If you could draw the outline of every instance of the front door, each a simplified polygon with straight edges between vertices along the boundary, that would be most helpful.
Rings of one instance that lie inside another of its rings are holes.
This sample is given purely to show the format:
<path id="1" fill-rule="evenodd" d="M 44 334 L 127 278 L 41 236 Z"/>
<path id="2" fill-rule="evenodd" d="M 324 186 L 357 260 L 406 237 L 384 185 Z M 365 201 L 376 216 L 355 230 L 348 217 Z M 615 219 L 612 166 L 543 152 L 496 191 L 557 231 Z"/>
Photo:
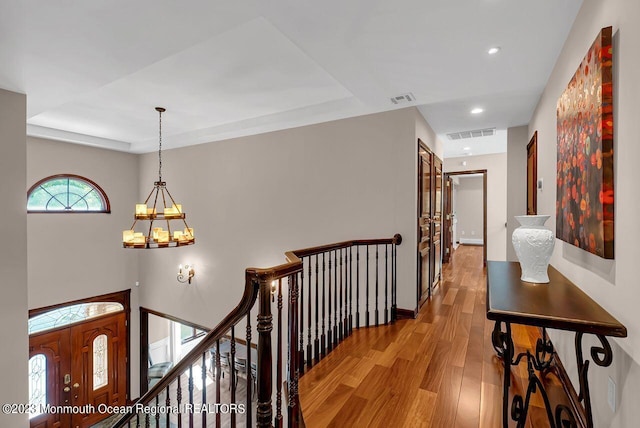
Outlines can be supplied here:
<path id="1" fill-rule="evenodd" d="M 419 283 L 418 292 L 418 297 L 419 305 L 422 305 L 430 295 L 431 267 L 431 227 L 432 223 L 431 212 L 431 168 L 432 156 L 430 151 L 420 141 L 419 148 L 419 167 L 418 202 L 419 206 L 418 223 L 418 279 Z"/>
<path id="2" fill-rule="evenodd" d="M 44 389 L 41 402 L 49 406 L 72 406 L 80 411 L 74 411 L 70 414 L 63 414 L 52 412 L 31 416 L 30 428 L 85 428 L 110 415 L 103 411 L 105 406 L 126 406 L 126 347 L 127 337 L 126 333 L 125 312 L 120 312 L 71 325 L 67 327 L 32 335 L 30 337 L 30 369 L 31 395 L 41 384 Z M 39 369 L 39 374 L 33 371 Z"/>

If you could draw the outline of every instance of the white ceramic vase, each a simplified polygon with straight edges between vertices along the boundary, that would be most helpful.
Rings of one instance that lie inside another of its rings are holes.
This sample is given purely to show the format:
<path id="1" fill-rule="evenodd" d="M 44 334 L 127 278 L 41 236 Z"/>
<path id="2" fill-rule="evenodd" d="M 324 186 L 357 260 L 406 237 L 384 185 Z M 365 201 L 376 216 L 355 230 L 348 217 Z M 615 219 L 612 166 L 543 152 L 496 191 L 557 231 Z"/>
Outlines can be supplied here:
<path id="1" fill-rule="evenodd" d="M 512 236 L 512 242 L 517 256 L 521 266 L 521 280 L 526 282 L 537 283 L 548 283 L 549 281 L 547 270 L 555 243 L 555 237 L 553 231 L 543 225 L 550 216 L 548 215 L 524 215 L 522 216 L 515 216 L 521 226 L 515 229 Z"/>

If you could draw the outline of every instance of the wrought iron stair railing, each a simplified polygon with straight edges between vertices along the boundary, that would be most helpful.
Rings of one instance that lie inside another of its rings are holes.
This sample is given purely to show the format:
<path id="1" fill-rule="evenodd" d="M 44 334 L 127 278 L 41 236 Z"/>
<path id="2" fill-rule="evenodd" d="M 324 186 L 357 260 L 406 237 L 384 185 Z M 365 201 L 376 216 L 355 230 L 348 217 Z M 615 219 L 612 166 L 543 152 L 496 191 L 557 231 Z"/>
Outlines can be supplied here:
<path id="1" fill-rule="evenodd" d="M 303 426 L 298 397 L 298 380 L 305 370 L 318 362 L 330 352 L 356 328 L 390 323 L 396 320 L 396 247 L 402 240 L 400 234 L 388 239 L 356 240 L 287 252 L 285 264 L 266 269 L 248 268 L 245 273 L 245 289 L 240 303 L 183 358 L 162 378 L 131 406 L 121 410 L 122 416 L 112 427 L 192 427 L 223 426 L 294 427 Z M 257 348 L 252 340 L 257 334 Z"/>

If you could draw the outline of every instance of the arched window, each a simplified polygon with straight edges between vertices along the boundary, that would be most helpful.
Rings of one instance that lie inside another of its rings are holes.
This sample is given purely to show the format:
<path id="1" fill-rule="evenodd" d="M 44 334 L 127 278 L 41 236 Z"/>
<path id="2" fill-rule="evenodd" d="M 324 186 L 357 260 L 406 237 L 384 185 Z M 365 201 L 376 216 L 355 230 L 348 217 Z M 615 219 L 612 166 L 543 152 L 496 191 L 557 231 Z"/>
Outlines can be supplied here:
<path id="1" fill-rule="evenodd" d="M 28 333 L 32 334 L 72 324 L 77 322 L 84 321 L 104 315 L 121 311 L 125 309 L 121 303 L 113 302 L 90 302 L 57 308 L 32 317 L 28 320 Z"/>
<path id="2" fill-rule="evenodd" d="M 37 182 L 27 192 L 27 212 L 32 213 L 110 213 L 110 205 L 107 195 L 95 182 L 83 177 L 71 174 L 61 174 L 45 178 Z"/>

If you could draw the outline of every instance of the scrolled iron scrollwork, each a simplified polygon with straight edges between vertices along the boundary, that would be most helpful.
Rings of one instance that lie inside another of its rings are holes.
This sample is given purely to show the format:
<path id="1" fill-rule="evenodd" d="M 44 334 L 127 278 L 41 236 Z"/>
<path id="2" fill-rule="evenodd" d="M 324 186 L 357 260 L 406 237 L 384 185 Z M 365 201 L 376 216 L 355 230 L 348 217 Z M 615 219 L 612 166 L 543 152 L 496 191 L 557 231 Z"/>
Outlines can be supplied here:
<path id="1" fill-rule="evenodd" d="M 575 338 L 575 347 L 577 363 L 579 384 L 580 388 L 578 397 L 584 407 L 587 420 L 587 426 L 593 427 L 593 418 L 588 379 L 589 360 L 584 361 L 583 352 L 583 345 L 582 340 L 584 332 L 577 332 Z M 593 362 L 599 366 L 604 367 L 610 366 L 613 360 L 613 355 L 611 347 L 606 337 L 598 334 L 595 336 L 599 339 L 601 346 L 592 346 L 590 352 Z"/>
<path id="2" fill-rule="evenodd" d="M 577 428 L 577 422 L 570 408 L 561 404 L 556 406 L 555 413 L 555 421 L 556 427 L 561 428 Z"/>
<path id="3" fill-rule="evenodd" d="M 542 337 L 538 339 L 536 343 L 535 358 L 535 366 L 537 370 L 544 370 L 548 369 L 553 361 L 554 357 L 554 350 L 553 345 L 548 336 L 545 328 L 542 328 Z"/>
<path id="4" fill-rule="evenodd" d="M 513 350 L 513 346 L 509 346 L 509 342 L 512 340 L 510 335 L 510 331 L 504 332 L 502 330 L 502 321 L 496 321 L 494 327 L 491 337 L 493 347 L 499 357 L 505 359 L 505 353 L 510 349 L 508 359 L 512 361 L 514 352 Z"/>

